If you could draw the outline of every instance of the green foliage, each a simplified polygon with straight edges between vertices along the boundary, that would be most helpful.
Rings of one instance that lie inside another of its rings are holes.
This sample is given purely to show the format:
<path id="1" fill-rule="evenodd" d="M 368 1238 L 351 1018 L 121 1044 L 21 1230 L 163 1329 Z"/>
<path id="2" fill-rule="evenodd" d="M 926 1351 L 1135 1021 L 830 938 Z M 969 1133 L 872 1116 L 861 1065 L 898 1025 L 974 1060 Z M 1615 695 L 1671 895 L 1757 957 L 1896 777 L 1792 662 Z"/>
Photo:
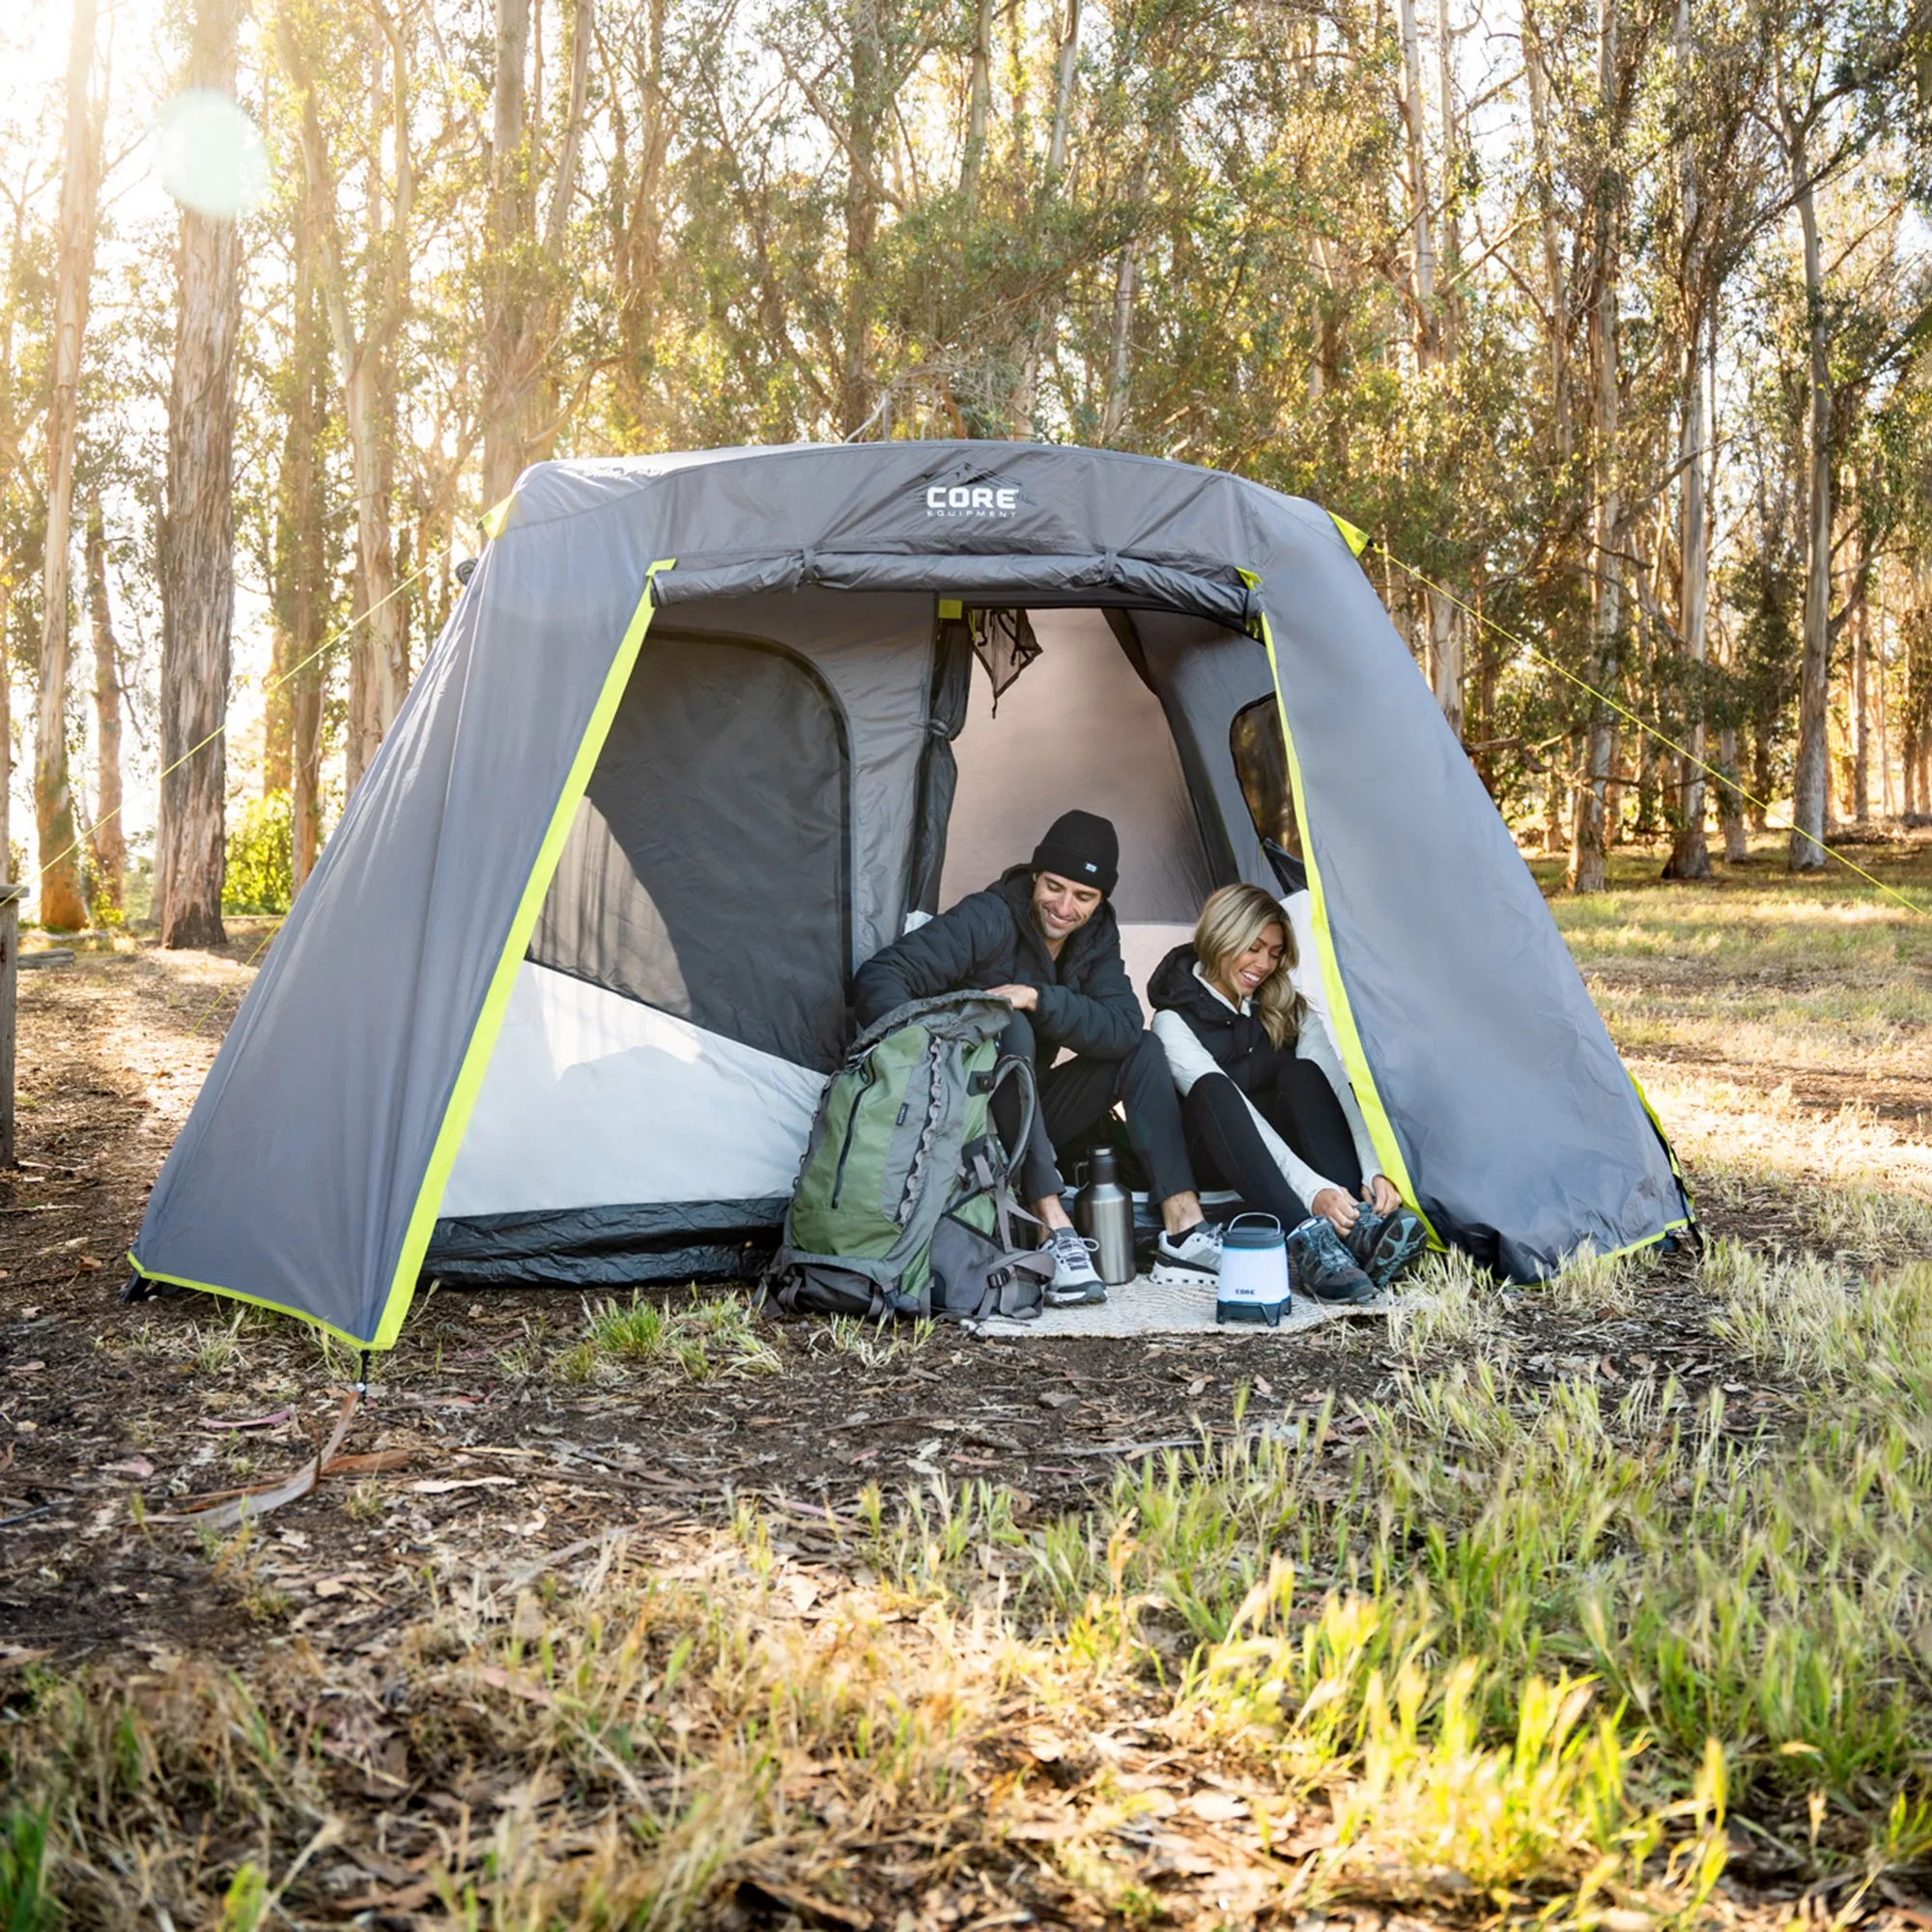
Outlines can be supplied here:
<path id="1" fill-rule="evenodd" d="M 282 914 L 288 911 L 293 898 L 291 805 L 287 792 L 275 791 L 248 803 L 228 837 L 222 904 L 224 914 Z"/>
<path id="2" fill-rule="evenodd" d="M 54 1908 L 43 1886 L 47 1826 L 45 1811 L 16 1807 L 8 1811 L 0 1825 L 0 1932 L 41 1932 L 54 1922 Z"/>

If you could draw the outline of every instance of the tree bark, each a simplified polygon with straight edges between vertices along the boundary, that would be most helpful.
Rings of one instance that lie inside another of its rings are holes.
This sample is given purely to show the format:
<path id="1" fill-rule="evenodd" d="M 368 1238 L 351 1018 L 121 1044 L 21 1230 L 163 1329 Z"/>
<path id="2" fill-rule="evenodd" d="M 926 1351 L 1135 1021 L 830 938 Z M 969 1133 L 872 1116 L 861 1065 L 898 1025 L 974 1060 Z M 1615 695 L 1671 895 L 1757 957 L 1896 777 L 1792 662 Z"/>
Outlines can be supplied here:
<path id="1" fill-rule="evenodd" d="M 1870 756 L 1868 691 L 1869 626 L 1869 600 L 1862 587 L 1858 594 L 1858 607 L 1855 614 L 1851 694 L 1853 751 L 1852 818 L 1857 824 L 1867 824 L 1870 817 Z"/>
<path id="2" fill-rule="evenodd" d="M 86 536 L 86 558 L 93 644 L 97 770 L 95 810 L 91 836 L 99 903 L 117 917 L 125 912 L 126 839 L 122 814 L 122 721 L 120 668 L 107 592 L 102 511 L 98 497 L 90 501 Z"/>
<path id="3" fill-rule="evenodd" d="M 346 785 L 353 791 L 397 713 L 407 682 L 406 631 L 396 590 L 391 517 L 393 342 L 407 313 L 409 298 L 408 242 L 413 197 L 404 50 L 399 37 L 388 43 L 394 77 L 387 91 L 395 172 L 394 189 L 375 251 L 381 264 L 371 311 L 359 335 L 351 310 L 338 189 L 323 131 L 308 62 L 286 9 L 277 20 L 284 61 L 301 102 L 301 142 L 308 191 L 316 217 L 317 266 L 341 382 L 356 513 L 358 581 L 363 600 L 351 671 L 351 709 L 345 746 Z M 381 222 L 381 183 L 371 176 L 371 222 Z M 382 150 L 380 141 L 373 144 L 372 172 Z"/>
<path id="4" fill-rule="evenodd" d="M 522 467 L 522 371 L 518 366 L 525 334 L 524 301 L 532 221 L 531 173 L 533 160 L 526 112 L 526 70 L 529 52 L 530 0 L 496 0 L 496 54 L 490 167 L 490 255 L 487 307 L 482 353 L 486 404 L 483 443 L 483 501 L 492 507 L 509 495 Z"/>
<path id="5" fill-rule="evenodd" d="M 1116 279 L 1105 399 L 1103 407 L 1099 440 L 1102 445 L 1110 445 L 1125 422 L 1131 375 L 1131 330 L 1137 275 L 1136 243 L 1131 240 L 1120 250 L 1116 266 Z"/>
<path id="6" fill-rule="evenodd" d="M 1077 71 L 1078 39 L 1080 27 L 1081 0 L 1067 0 L 1065 34 L 1060 43 L 1056 60 L 1053 112 L 1045 170 L 1049 183 L 1056 183 L 1065 169 L 1068 148 L 1071 108 Z"/>
<path id="7" fill-rule="evenodd" d="M 1806 417 L 1806 481 L 1805 575 L 1793 820 L 1787 866 L 1794 871 L 1823 867 L 1827 807 L 1831 581 L 1833 506 L 1833 409 L 1822 250 L 1808 154 L 1807 127 L 1786 109 L 1787 154 L 1801 227 L 1807 338 L 1809 397 Z"/>
<path id="8" fill-rule="evenodd" d="M 322 707 L 327 667 L 320 657 L 327 619 L 327 537 L 320 450 L 327 414 L 328 333 L 317 273 L 316 209 L 305 195 L 294 229 L 295 280 L 286 418 L 275 503 L 276 528 L 275 615 L 278 638 L 286 639 L 285 682 L 277 693 L 287 719 L 281 781 L 290 793 L 292 884 L 298 891 L 314 866 L 320 843 L 320 771 Z"/>
<path id="9" fill-rule="evenodd" d="M 167 948 L 200 948 L 222 944 L 221 895 L 224 874 L 225 737 L 233 605 L 232 469 L 234 414 L 233 364 L 240 321 L 240 235 L 236 223 L 184 210 L 179 221 L 177 333 L 169 413 L 166 519 L 161 552 L 162 637 L 160 705 L 161 781 L 156 872 L 161 945 Z M 242 0 L 198 0 L 190 34 L 186 84 L 233 94 Z"/>
<path id="10" fill-rule="evenodd" d="M 986 143 L 991 91 L 991 45 L 994 8 L 992 0 L 978 0 L 970 66 L 968 120 L 961 163 L 960 193 L 969 216 L 977 210 L 980 175 Z"/>
<path id="11" fill-rule="evenodd" d="M 1617 450 L 1620 404 L 1617 340 L 1616 205 L 1621 189 L 1616 167 L 1621 117 L 1612 109 L 1618 85 L 1616 0 L 1599 0 L 1598 80 L 1604 149 L 1598 159 L 1590 332 L 1593 388 L 1593 672 L 1598 690 L 1606 690 L 1616 680 L 1623 615 L 1622 517 Z M 1607 799 L 1614 733 L 1608 707 L 1594 700 L 1587 730 L 1584 781 L 1577 790 L 1567 885 L 1576 893 L 1601 891 L 1605 884 Z"/>
<path id="12" fill-rule="evenodd" d="M 1744 802 L 1734 785 L 1719 786 L 1719 818 L 1724 839 L 1724 856 L 1727 864 L 1741 864 L 1748 857 Z M 1735 725 L 1725 724 L 1719 732 L 1719 765 L 1725 776 L 1735 781 L 1740 779 L 1738 736 Z"/>
<path id="13" fill-rule="evenodd" d="M 1405 81 L 1400 99 L 1404 127 L 1411 216 L 1412 261 L 1415 346 L 1419 367 L 1434 367 L 1437 343 L 1435 305 L 1435 271 L 1429 187 L 1424 150 L 1423 87 L 1415 0 L 1398 0 Z"/>
<path id="14" fill-rule="evenodd" d="M 875 239 L 879 199 L 875 166 L 877 129 L 883 107 L 883 51 L 877 0 L 849 0 L 849 95 L 845 139 L 847 173 L 844 202 L 844 278 L 839 402 L 841 434 L 848 439 L 857 435 L 870 418 L 871 255 Z"/>
<path id="15" fill-rule="evenodd" d="M 80 889 L 80 862 L 69 772 L 66 715 L 71 654 L 69 570 L 80 375 L 92 274 L 104 99 L 91 100 L 88 82 L 95 63 L 96 0 L 74 0 L 67 81 L 63 179 L 56 260 L 51 399 L 47 422 L 47 486 L 36 737 L 35 796 L 41 879 L 40 923 L 57 930 L 78 929 L 88 923 Z"/>
<path id="16" fill-rule="evenodd" d="M 1435 327 L 1435 354 L 1437 367 L 1451 363 L 1457 348 L 1456 304 L 1453 280 L 1460 260 L 1460 237 L 1454 203 L 1459 140 L 1452 73 L 1452 42 L 1447 0 L 1437 0 L 1438 85 L 1442 133 L 1442 283 L 1438 290 Z M 1432 590 L 1429 595 L 1430 667 L 1433 691 L 1447 724 L 1460 741 L 1464 737 L 1465 627 L 1463 611 L 1447 594 Z M 1411 165 L 1422 165 L 1419 146 Z M 1412 0 L 1404 0 L 1410 11 L 1412 26 Z"/>
<path id="17" fill-rule="evenodd" d="M 1553 424 L 1558 461 L 1567 465 L 1574 449 L 1574 419 L 1569 364 L 1570 299 L 1558 224 L 1550 133 L 1549 85 L 1545 54 L 1533 8 L 1525 1 L 1521 11 L 1523 50 L 1530 112 L 1533 170 L 1547 288 L 1547 328 L 1550 372 Z"/>
<path id="18" fill-rule="evenodd" d="M 1679 432 L 1679 616 L 1684 657 L 1689 676 L 1688 755 L 1679 760 L 1679 821 L 1664 877 L 1685 879 L 1709 878 L 1710 864 L 1706 836 L 1704 672 L 1707 656 L 1708 575 L 1706 483 L 1707 376 L 1704 352 L 1704 253 L 1701 241 L 1702 211 L 1694 144 L 1690 134 L 1691 97 L 1689 0 L 1678 0 L 1674 33 L 1679 109 L 1686 125 L 1678 147 L 1683 246 L 1679 298 L 1685 326 Z"/>

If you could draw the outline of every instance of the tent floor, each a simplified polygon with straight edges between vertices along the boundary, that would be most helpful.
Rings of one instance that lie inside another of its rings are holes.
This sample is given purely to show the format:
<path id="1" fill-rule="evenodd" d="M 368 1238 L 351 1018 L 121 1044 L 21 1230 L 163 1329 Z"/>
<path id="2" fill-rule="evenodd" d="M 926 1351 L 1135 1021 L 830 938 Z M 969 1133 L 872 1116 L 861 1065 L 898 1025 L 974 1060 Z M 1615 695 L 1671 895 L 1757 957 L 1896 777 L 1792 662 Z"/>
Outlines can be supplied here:
<path id="1" fill-rule="evenodd" d="M 1047 1310 L 1032 1321 L 994 1319 L 965 1325 L 974 1333 L 1004 1340 L 1037 1336 L 1054 1339 L 1121 1338 L 1168 1334 L 1219 1334 L 1232 1338 L 1274 1335 L 1318 1327 L 1330 1321 L 1385 1316 L 1392 1301 L 1386 1293 L 1371 1304 L 1348 1307 L 1323 1305 L 1294 1295 L 1274 1327 L 1264 1322 L 1216 1322 L 1216 1293 L 1206 1286 L 1161 1285 L 1142 1275 L 1133 1282 L 1110 1291 L 1106 1303 Z"/>

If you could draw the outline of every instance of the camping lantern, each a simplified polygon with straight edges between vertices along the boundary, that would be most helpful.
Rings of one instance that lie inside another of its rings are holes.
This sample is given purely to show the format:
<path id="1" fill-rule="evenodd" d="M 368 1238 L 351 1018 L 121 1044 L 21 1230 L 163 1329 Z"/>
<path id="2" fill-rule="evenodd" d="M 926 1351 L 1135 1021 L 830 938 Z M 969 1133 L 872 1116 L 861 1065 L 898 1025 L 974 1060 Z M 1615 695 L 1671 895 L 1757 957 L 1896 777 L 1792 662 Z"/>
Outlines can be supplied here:
<path id="1" fill-rule="evenodd" d="M 1267 1214 L 1237 1215 L 1225 1231 L 1219 1274 L 1216 1321 L 1264 1321 L 1271 1326 L 1277 1325 L 1291 1293 L 1284 1230 L 1279 1220 Z"/>

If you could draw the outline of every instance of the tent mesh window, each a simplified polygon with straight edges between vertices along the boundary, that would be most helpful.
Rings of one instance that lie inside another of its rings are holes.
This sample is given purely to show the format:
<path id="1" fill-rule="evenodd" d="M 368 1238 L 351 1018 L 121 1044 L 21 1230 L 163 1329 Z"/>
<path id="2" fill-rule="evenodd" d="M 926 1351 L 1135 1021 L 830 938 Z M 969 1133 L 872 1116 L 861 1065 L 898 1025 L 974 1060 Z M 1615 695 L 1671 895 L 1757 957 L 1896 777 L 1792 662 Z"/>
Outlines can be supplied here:
<path id="1" fill-rule="evenodd" d="M 653 632 L 624 695 L 566 845 L 526 955 L 536 963 L 594 983 L 793 1063 L 828 1071 L 839 1062 L 846 1027 L 844 987 L 850 924 L 849 752 L 842 715 L 818 673 L 803 660 L 761 640 Z"/>
<path id="2" fill-rule="evenodd" d="M 1241 792 L 1262 846 L 1283 889 L 1292 892 L 1305 888 L 1306 874 L 1288 767 L 1286 748 L 1277 700 L 1271 696 L 1244 706 L 1235 716 L 1230 726 L 1230 746 Z"/>

